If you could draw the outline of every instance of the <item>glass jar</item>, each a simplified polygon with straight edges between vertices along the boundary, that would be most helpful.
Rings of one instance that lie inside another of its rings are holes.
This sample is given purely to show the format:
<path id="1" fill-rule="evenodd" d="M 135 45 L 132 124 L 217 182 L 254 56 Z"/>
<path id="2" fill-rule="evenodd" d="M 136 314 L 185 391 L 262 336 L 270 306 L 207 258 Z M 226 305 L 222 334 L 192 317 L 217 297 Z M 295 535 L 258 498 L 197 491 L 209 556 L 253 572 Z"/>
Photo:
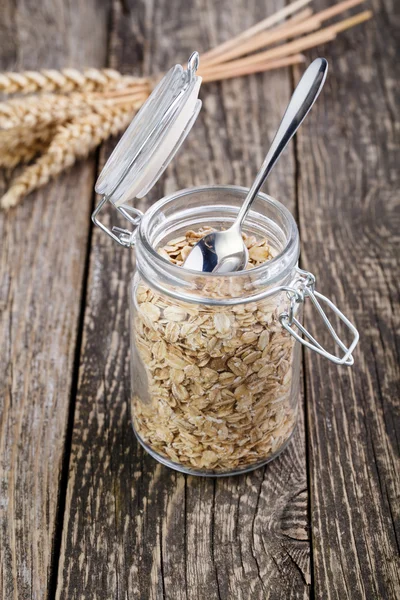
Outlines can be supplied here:
<path id="1" fill-rule="evenodd" d="M 259 193 L 244 223 L 250 258 L 256 265 L 244 271 L 222 274 L 191 271 L 179 265 L 206 226 L 222 230 L 233 223 L 247 193 L 245 188 L 230 186 L 207 186 L 180 191 L 156 202 L 144 215 L 126 202 L 134 197 L 143 197 L 157 180 L 189 131 L 202 105 L 197 98 L 201 80 L 195 74 L 199 57 L 195 54 L 190 58 L 186 72 L 178 65 L 161 81 L 126 132 L 101 173 L 95 189 L 104 196 L 92 216 L 94 223 L 122 246 L 136 246 L 137 261 L 130 294 L 131 316 L 131 409 L 134 431 L 141 445 L 161 463 L 190 474 L 220 476 L 249 471 L 268 462 L 280 453 L 289 442 L 297 422 L 300 374 L 300 343 L 338 364 L 353 365 L 352 352 L 358 340 L 357 330 L 331 301 L 314 290 L 314 276 L 298 268 L 299 238 L 295 220 L 284 206 L 269 196 Z M 301 324 L 301 308 L 305 298 L 311 299 L 343 356 L 327 352 Z M 105 202 L 110 202 L 135 229 L 108 228 L 99 221 L 99 214 Z M 353 340 L 347 346 L 338 336 L 322 308 L 321 302 L 327 304 L 352 332 Z"/>
<path id="2" fill-rule="evenodd" d="M 243 187 L 213 186 L 181 191 L 157 202 L 142 218 L 136 238 L 137 265 L 131 288 L 131 384 L 132 390 L 131 407 L 134 430 L 139 441 L 151 455 L 168 466 L 192 474 L 225 475 L 247 471 L 266 463 L 282 451 L 292 436 L 297 420 L 300 373 L 300 346 L 279 322 L 280 315 L 289 312 L 290 302 L 285 287 L 295 286 L 300 277 L 296 267 L 299 253 L 298 231 L 294 219 L 285 207 L 265 194 L 259 194 L 246 221 L 245 233 L 259 240 L 267 239 L 274 258 L 250 270 L 222 275 L 197 273 L 172 264 L 156 251 L 176 240 L 177 246 L 188 231 L 195 231 L 206 224 L 216 229 L 227 228 L 233 221 L 247 193 Z M 294 308 L 297 317 L 300 304 Z"/>

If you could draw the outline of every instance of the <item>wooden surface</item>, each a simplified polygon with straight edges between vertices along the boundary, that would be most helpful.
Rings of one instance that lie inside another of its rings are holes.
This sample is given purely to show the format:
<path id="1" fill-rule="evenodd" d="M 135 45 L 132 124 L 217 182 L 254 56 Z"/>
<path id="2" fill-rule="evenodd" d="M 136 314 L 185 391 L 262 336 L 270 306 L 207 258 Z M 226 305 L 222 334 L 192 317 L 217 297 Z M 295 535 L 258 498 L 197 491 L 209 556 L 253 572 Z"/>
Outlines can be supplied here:
<path id="1" fill-rule="evenodd" d="M 33 196 L 9 216 L 0 215 L 0 338 L 1 342 L 0 373 L 0 598 L 10 600 L 16 598 L 46 598 L 56 560 L 56 547 L 59 534 L 61 481 L 66 450 L 66 434 L 71 404 L 77 347 L 80 336 L 85 267 L 90 231 L 88 226 L 93 196 L 94 160 L 90 159 L 76 167 L 53 184 Z M 107 8 L 94 1 L 83 0 L 76 8 L 59 0 L 35 4 L 23 0 L 16 5 L 8 0 L 2 6 L 0 45 L 3 69 L 36 69 L 39 65 L 58 68 L 71 64 L 101 65 L 106 60 Z M 11 174 L 1 175 L 1 186 L 3 191 Z M 91 26 L 96 25 L 97 37 L 91 35 Z"/>
<path id="2" fill-rule="evenodd" d="M 400 596 L 399 566 L 398 353 L 396 342 L 399 297 L 395 245 L 398 228 L 398 128 L 395 92 L 399 76 L 394 33 L 394 1 L 372 1 L 375 20 L 306 56 L 326 55 L 331 67 L 324 93 L 269 182 L 268 191 L 289 206 L 299 223 L 302 245 L 302 265 L 318 275 L 318 289 L 332 298 L 359 327 L 361 336 L 354 369 L 338 368 L 306 350 L 304 354 L 304 408 L 293 444 L 273 463 L 246 476 L 215 480 L 187 477 L 162 467 L 142 451 L 134 439 L 128 416 L 129 382 L 128 285 L 134 262 L 133 253 L 121 249 L 90 225 L 94 180 L 115 142 L 30 198 L 7 216 L 0 215 L 0 338 L 3 346 L 0 356 L 0 599 L 13 599 L 258 599 L 271 598 L 394 599 Z M 284 1 L 236 0 L 213 2 L 175 0 L 30 3 L 20 0 L 17 5 L 7 0 L 0 26 L 3 69 L 98 65 L 108 65 L 134 74 L 150 74 L 185 60 L 192 49 L 205 50 L 284 5 Z M 250 184 L 267 148 L 300 71 L 284 70 L 203 87 L 203 110 L 184 148 L 140 208 L 179 188 L 208 183 Z M 307 325 L 315 319 L 309 306 L 305 316 Z M 313 329 L 327 343 L 317 321 Z M 4 188 L 11 174 L 1 176 Z M 329 3 L 317 0 L 318 9 Z"/>

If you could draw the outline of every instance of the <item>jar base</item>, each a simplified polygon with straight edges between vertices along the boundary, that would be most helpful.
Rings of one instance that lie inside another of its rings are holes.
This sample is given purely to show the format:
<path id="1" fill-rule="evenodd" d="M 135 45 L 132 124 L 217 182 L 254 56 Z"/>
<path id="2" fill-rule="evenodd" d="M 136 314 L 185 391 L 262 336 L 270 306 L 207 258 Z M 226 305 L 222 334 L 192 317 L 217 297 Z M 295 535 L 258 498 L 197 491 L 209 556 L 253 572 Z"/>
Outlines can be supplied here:
<path id="1" fill-rule="evenodd" d="M 221 472 L 201 470 L 191 469 L 173 462 L 155 451 L 143 441 L 137 432 L 133 426 L 134 433 L 139 443 L 150 456 L 160 463 L 176 471 L 189 475 L 204 477 L 218 478 L 219 477 L 229 477 L 231 476 L 245 474 L 262 467 L 273 460 L 284 451 L 291 441 L 296 429 L 296 425 L 291 434 L 278 451 L 273 454 L 266 459 L 251 465 L 245 467 L 241 469 L 232 470 L 227 472 Z"/>

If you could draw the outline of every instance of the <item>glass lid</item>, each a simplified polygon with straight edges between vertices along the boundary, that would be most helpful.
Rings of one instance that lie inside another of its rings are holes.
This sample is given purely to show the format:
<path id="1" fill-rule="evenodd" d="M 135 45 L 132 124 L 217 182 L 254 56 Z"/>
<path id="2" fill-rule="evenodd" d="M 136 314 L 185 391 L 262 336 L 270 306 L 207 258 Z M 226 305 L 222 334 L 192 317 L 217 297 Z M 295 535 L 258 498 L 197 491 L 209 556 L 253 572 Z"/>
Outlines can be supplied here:
<path id="1" fill-rule="evenodd" d="M 179 64 L 169 70 L 159 83 L 136 115 L 109 158 L 96 183 L 95 189 L 97 193 L 106 197 L 117 207 L 136 197 L 141 198 L 148 193 L 164 171 L 183 142 L 197 118 L 201 105 L 198 95 L 202 79 L 195 74 L 199 64 L 199 54 L 195 51 L 189 59 L 187 71 Z"/>

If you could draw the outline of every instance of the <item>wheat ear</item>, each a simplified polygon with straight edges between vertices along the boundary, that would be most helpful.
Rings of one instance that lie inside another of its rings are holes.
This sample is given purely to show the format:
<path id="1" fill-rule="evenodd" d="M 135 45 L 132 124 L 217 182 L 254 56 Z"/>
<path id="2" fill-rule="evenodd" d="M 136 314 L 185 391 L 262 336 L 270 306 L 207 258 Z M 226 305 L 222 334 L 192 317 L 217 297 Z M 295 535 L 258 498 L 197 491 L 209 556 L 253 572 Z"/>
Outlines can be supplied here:
<path id="1" fill-rule="evenodd" d="M 42 153 L 48 148 L 49 144 L 48 142 L 41 140 L 36 140 L 28 146 L 24 144 L 16 146 L 13 150 L 2 152 L 0 152 L 0 167 L 5 168 L 15 168 L 17 165 L 31 162 L 33 158 Z"/>
<path id="2" fill-rule="evenodd" d="M 37 128 L 52 123 L 60 123 L 71 120 L 93 111 L 93 107 L 102 103 L 111 104 L 116 101 L 124 100 L 125 92 L 129 90 L 129 96 L 145 93 L 149 96 L 151 89 L 150 81 L 144 79 L 142 84 L 136 83 L 125 90 L 114 90 L 108 93 L 76 92 L 68 95 L 50 94 L 40 94 L 24 98 L 14 98 L 4 102 L 0 102 L 0 134 L 18 127 L 31 128 Z"/>
<path id="3" fill-rule="evenodd" d="M 89 94 L 75 93 L 68 96 L 52 94 L 43 94 L 26 98 L 18 98 L 0 103 L 0 131 L 5 131 L 20 127 L 23 128 L 34 128 L 43 126 L 53 122 L 61 123 L 67 120 L 71 120 L 91 111 Z"/>
<path id="4" fill-rule="evenodd" d="M 98 107 L 94 113 L 80 117 L 65 125 L 60 125 L 46 153 L 39 158 L 33 165 L 27 167 L 12 183 L 10 188 L 2 198 L 0 204 L 3 209 L 8 209 L 17 205 L 26 194 L 46 184 L 50 179 L 74 164 L 77 159 L 85 157 L 92 150 L 111 135 L 117 134 L 127 126 L 132 118 L 134 113 L 144 102 L 147 95 L 143 95 L 132 103 Z"/>
<path id="5" fill-rule="evenodd" d="M 18 146 L 24 145 L 27 146 L 33 145 L 36 141 L 49 142 L 54 135 L 56 124 L 50 124 L 45 126 L 33 129 L 21 127 L 15 128 L 9 131 L 0 131 L 0 153 L 9 151 L 14 152 Z"/>
<path id="6" fill-rule="evenodd" d="M 55 133 L 56 127 L 53 125 L 39 128 L 33 130 L 24 128 L 17 128 L 10 131 L 0 132 L 0 167 L 12 168 L 21 163 L 26 163 L 31 161 L 36 155 L 41 153 L 47 149 Z"/>
<path id="7" fill-rule="evenodd" d="M 100 69 L 90 68 L 82 71 L 74 69 L 29 71 L 25 71 L 20 73 L 12 72 L 0 73 L 0 91 L 8 95 L 17 93 L 22 94 L 26 94 L 42 92 L 47 92 L 68 93 L 74 91 L 94 91 L 128 86 L 136 82 L 143 82 L 141 78 L 125 76 L 117 71 L 110 69 Z"/>

